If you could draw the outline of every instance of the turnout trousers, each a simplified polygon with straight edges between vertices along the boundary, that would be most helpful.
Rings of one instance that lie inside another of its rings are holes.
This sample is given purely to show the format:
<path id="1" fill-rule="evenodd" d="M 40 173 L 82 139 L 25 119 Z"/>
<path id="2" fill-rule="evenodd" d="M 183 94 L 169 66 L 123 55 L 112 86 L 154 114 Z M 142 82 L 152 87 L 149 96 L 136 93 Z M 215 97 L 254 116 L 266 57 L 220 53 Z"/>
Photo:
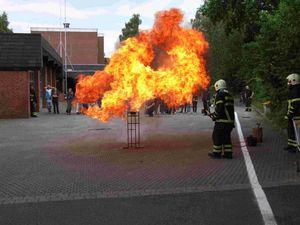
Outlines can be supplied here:
<path id="1" fill-rule="evenodd" d="M 295 134 L 293 123 L 293 120 L 292 119 L 288 119 L 288 126 L 287 130 L 288 136 L 288 147 L 291 148 L 295 148 L 297 147 L 297 143 L 296 139 Z"/>
<path id="2" fill-rule="evenodd" d="M 213 142 L 213 153 L 216 154 L 221 154 L 223 150 L 224 154 L 232 154 L 232 149 L 231 134 L 233 127 L 233 125 L 232 124 L 224 123 L 220 123 L 216 122 L 214 128 L 212 136 Z"/>

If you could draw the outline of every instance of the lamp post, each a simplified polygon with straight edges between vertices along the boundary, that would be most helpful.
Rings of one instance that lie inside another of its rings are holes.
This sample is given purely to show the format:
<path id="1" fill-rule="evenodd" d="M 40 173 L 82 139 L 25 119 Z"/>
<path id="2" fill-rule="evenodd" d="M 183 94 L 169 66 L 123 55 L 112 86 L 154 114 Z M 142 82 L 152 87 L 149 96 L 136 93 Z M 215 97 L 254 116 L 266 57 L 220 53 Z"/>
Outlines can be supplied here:
<path id="1" fill-rule="evenodd" d="M 65 93 L 67 94 L 68 89 L 67 84 L 67 42 L 66 33 L 66 29 L 69 28 L 70 23 L 65 23 L 67 22 L 63 23 L 64 27 L 64 69 L 65 85 Z"/>
<path id="2" fill-rule="evenodd" d="M 64 70 L 65 86 L 65 94 L 67 95 L 68 90 L 67 79 L 67 44 L 66 29 L 69 28 L 70 25 L 71 24 L 66 22 L 66 0 L 64 0 L 64 24 L 63 22 L 64 28 Z"/>

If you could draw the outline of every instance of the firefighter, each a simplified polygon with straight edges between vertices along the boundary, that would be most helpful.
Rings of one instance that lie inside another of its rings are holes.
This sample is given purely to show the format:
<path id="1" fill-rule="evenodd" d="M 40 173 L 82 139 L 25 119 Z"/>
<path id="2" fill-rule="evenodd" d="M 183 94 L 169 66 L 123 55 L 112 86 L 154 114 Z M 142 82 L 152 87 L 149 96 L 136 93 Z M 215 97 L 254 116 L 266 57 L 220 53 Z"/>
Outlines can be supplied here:
<path id="1" fill-rule="evenodd" d="M 34 88 L 31 84 L 30 87 L 30 113 L 31 117 L 37 117 L 36 109 L 37 101 L 37 100 Z"/>
<path id="2" fill-rule="evenodd" d="M 244 97 L 245 106 L 245 108 L 246 106 L 245 111 L 251 111 L 251 107 L 252 99 L 254 95 L 254 92 L 251 90 L 250 89 L 248 85 L 245 88 L 244 94 L 243 99 Z"/>
<path id="3" fill-rule="evenodd" d="M 288 102 L 287 100 L 288 105 L 286 119 L 288 119 L 288 128 L 287 126 L 288 140 L 287 146 L 283 149 L 290 152 L 296 152 L 297 144 L 296 138 L 295 135 L 293 123 L 293 119 L 295 120 L 299 120 L 300 118 L 300 78 L 298 74 L 294 73 L 287 76 L 287 84 L 289 89 L 288 94 Z"/>
<path id="4" fill-rule="evenodd" d="M 222 157 L 230 159 L 232 158 L 232 152 L 231 133 L 234 126 L 234 99 L 230 94 L 227 89 L 226 82 L 221 79 L 215 83 L 214 87 L 216 92 L 215 101 L 215 113 L 209 114 L 213 121 L 215 121 L 215 124 L 212 136 L 213 142 L 213 151 L 207 154 L 213 158 L 220 158 Z M 222 154 L 223 151 L 223 156 Z"/>
<path id="5" fill-rule="evenodd" d="M 209 111 L 210 103 L 210 93 L 208 88 L 206 91 L 205 90 L 202 96 L 203 108 L 202 113 L 205 115 L 207 115 L 207 111 Z"/>

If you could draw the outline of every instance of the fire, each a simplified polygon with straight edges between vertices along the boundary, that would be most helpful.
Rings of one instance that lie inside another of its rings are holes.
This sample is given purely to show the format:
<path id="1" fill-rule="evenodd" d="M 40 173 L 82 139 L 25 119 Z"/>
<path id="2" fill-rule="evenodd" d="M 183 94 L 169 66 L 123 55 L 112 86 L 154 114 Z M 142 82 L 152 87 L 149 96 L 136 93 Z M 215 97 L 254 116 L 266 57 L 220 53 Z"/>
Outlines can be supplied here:
<path id="1" fill-rule="evenodd" d="M 133 111 L 138 111 L 147 100 L 159 97 L 170 107 L 177 107 L 187 102 L 191 102 L 192 95 L 200 89 L 205 89 L 208 85 L 210 79 L 206 71 L 204 55 L 208 48 L 208 44 L 202 33 L 192 29 L 187 29 L 179 26 L 184 16 L 179 9 L 171 9 L 167 11 L 161 11 L 157 13 L 155 23 L 152 29 L 148 31 L 144 31 L 135 37 L 125 40 L 120 48 L 114 53 L 104 71 L 97 71 L 93 76 L 79 77 L 76 87 L 76 97 L 79 102 L 84 103 L 92 103 L 102 98 L 102 107 L 94 106 L 89 107 L 85 113 L 89 116 L 104 121 L 106 121 L 115 116 L 123 118 L 128 110 Z"/>

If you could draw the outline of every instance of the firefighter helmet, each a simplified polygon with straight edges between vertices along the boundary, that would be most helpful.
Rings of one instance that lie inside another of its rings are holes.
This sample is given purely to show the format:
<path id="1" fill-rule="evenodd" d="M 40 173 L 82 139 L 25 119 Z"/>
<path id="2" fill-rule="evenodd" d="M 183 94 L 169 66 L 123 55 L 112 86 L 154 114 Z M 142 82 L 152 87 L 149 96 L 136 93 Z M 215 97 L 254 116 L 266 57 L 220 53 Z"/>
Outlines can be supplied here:
<path id="1" fill-rule="evenodd" d="M 217 91 L 221 89 L 226 89 L 227 88 L 226 83 L 223 79 L 221 79 L 217 81 L 216 82 L 214 85 L 215 90 Z"/>
<path id="2" fill-rule="evenodd" d="M 289 75 L 288 75 L 286 79 L 288 80 L 287 84 L 289 85 L 287 86 L 295 85 L 300 83 L 300 78 L 298 74 L 294 73 Z"/>

